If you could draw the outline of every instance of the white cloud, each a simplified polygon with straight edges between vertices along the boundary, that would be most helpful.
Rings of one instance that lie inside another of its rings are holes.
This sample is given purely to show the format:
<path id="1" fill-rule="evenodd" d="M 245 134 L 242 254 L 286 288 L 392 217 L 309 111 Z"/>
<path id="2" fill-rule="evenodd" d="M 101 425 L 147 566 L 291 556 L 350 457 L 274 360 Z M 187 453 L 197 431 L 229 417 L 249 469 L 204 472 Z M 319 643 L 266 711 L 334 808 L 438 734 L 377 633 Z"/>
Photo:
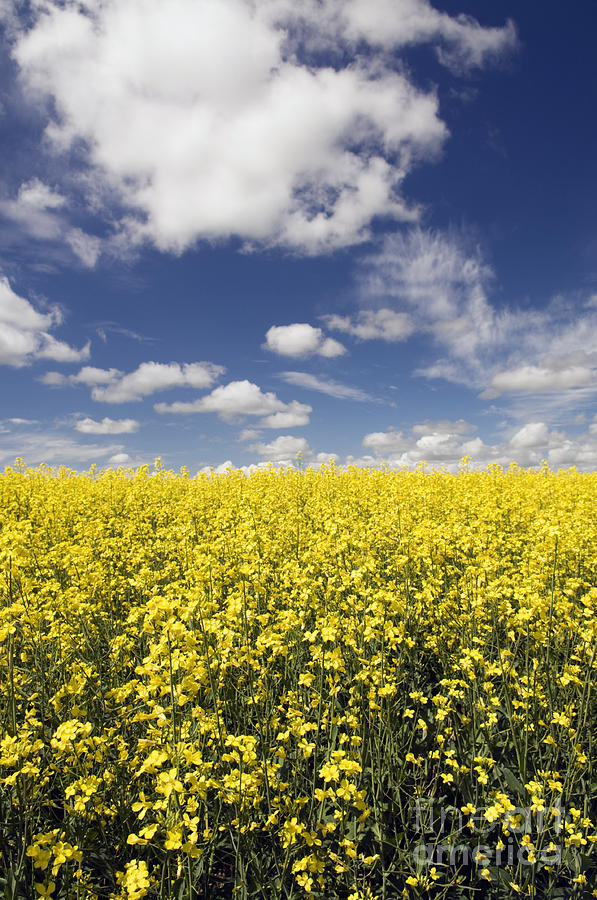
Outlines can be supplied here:
<path id="1" fill-rule="evenodd" d="M 321 379 L 309 373 L 294 371 L 287 371 L 280 374 L 281 378 L 288 383 L 293 385 L 320 392 L 339 399 L 346 399 L 364 402 L 374 400 L 371 396 L 361 389 L 346 385 L 332 379 Z"/>
<path id="2" fill-rule="evenodd" d="M 101 241 L 98 237 L 87 234 L 79 228 L 72 228 L 67 231 L 65 237 L 68 244 L 73 252 L 86 267 L 93 268 L 98 260 L 101 250 Z"/>
<path id="3" fill-rule="evenodd" d="M 257 441 L 261 436 L 261 432 L 259 429 L 251 428 L 244 428 L 240 433 L 238 440 L 241 442 L 250 441 Z"/>
<path id="4" fill-rule="evenodd" d="M 468 457 L 473 467 L 482 469 L 490 463 L 508 467 L 512 461 L 524 467 L 540 467 L 545 459 L 553 469 L 575 467 L 582 471 L 594 471 L 597 467 L 597 419 L 586 431 L 573 437 L 557 429 L 550 429 L 544 422 L 530 422 L 513 434 L 505 434 L 492 442 L 485 442 L 479 434 L 469 434 L 475 427 L 459 420 L 455 423 L 442 422 L 438 431 L 425 430 L 425 423 L 415 423 L 408 431 L 391 430 L 364 435 L 363 446 L 372 452 L 359 456 L 349 455 L 340 461 L 336 453 L 313 452 L 305 439 L 285 434 L 270 442 L 258 441 L 245 449 L 257 455 L 262 461 L 238 468 L 247 473 L 270 463 L 283 466 L 296 465 L 296 456 L 300 451 L 302 466 L 316 466 L 333 459 L 344 465 L 375 467 L 386 465 L 397 468 L 412 468 L 425 462 L 430 468 L 457 471 L 463 458 Z M 216 470 L 221 472 L 227 467 L 235 468 L 229 460 Z M 455 429 L 445 428 L 451 424 L 457 425 Z"/>
<path id="5" fill-rule="evenodd" d="M 339 455 L 336 453 L 322 451 L 324 452 L 319 452 L 312 457 L 310 464 L 318 466 L 327 465 L 337 461 L 339 459 Z"/>
<path id="6" fill-rule="evenodd" d="M 393 430 L 368 434 L 363 439 L 363 446 L 372 450 L 374 455 L 359 458 L 349 457 L 347 461 L 362 465 L 379 465 L 383 462 L 396 467 L 413 467 L 424 461 L 434 468 L 446 468 L 451 471 L 456 471 L 462 457 L 470 457 L 475 465 L 483 467 L 490 463 L 496 463 L 506 467 L 513 461 L 524 467 L 538 467 L 545 458 L 552 468 L 577 466 L 581 470 L 593 471 L 597 466 L 597 434 L 593 434 L 590 427 L 585 433 L 573 438 L 557 429 L 550 430 L 545 422 L 529 422 L 509 437 L 494 443 L 485 443 L 478 434 L 464 438 L 464 429 L 450 430 L 424 431 L 424 423 L 414 425 L 409 434 Z"/>
<path id="7" fill-rule="evenodd" d="M 283 410 L 285 405 L 274 393 L 270 392 L 265 393 L 255 384 L 245 379 L 241 381 L 234 381 L 216 388 L 209 394 L 190 402 L 159 403 L 154 406 L 158 413 L 174 413 L 179 414 L 215 412 L 225 420 L 235 419 L 239 415 L 265 416 Z"/>
<path id="8" fill-rule="evenodd" d="M 135 433 L 139 427 L 139 423 L 135 420 L 130 418 L 115 420 L 105 416 L 101 421 L 97 421 L 89 417 L 86 417 L 76 422 L 75 429 L 81 433 L 92 434 L 125 434 Z"/>
<path id="9" fill-rule="evenodd" d="M 386 432 L 376 432 L 365 435 L 362 443 L 364 447 L 373 449 L 377 455 L 383 456 L 400 452 L 409 443 L 404 438 L 402 432 L 393 430 Z"/>
<path id="10" fill-rule="evenodd" d="M 549 432 L 545 423 L 541 422 L 534 422 L 527 424 L 514 434 L 510 441 L 511 446 L 517 448 L 533 448 L 547 445 L 549 438 Z"/>
<path id="11" fill-rule="evenodd" d="M 32 20 L 16 32 L 12 51 L 28 90 L 52 98 L 53 115 L 45 134 L 57 149 L 86 148 L 89 180 L 98 195 L 106 188 L 131 212 L 120 221 L 122 235 L 131 242 L 150 240 L 159 248 L 179 252 L 201 239 L 212 240 L 236 235 L 250 242 L 276 243 L 315 253 L 367 239 L 371 222 L 377 215 L 411 221 L 416 214 L 399 195 L 402 180 L 415 163 L 437 152 L 447 136 L 434 92 L 420 90 L 391 52 L 410 43 L 433 43 L 442 62 L 463 67 L 478 66 L 514 45 L 513 27 L 483 28 L 471 17 L 451 17 L 434 9 L 424 0 L 366 0 L 330 0 L 315 2 L 228 0 L 111 0 L 98 4 L 46 0 L 32 7 Z M 79 246 L 71 234 L 74 250 L 91 264 L 93 251 Z M 324 45 L 332 54 L 333 64 L 323 64 L 316 51 Z"/>
<path id="12" fill-rule="evenodd" d="M 53 371 L 48 371 L 40 376 L 38 380 L 43 384 L 50 387 L 60 387 L 69 383 L 68 377 L 60 373 Z"/>
<path id="13" fill-rule="evenodd" d="M 179 387 L 208 388 L 225 371 L 224 367 L 207 362 L 184 364 L 173 363 L 165 364 L 154 362 L 146 362 L 140 364 L 136 370 L 117 379 L 103 387 L 93 387 L 91 395 L 93 400 L 100 402 L 117 403 L 137 401 L 156 392 Z"/>
<path id="14" fill-rule="evenodd" d="M 478 339 L 484 339 L 488 328 L 487 316 L 490 311 L 486 299 L 486 291 L 494 276 L 490 267 L 484 264 L 479 247 L 470 246 L 458 235 L 414 228 L 406 232 L 387 236 L 378 250 L 365 259 L 362 270 L 361 285 L 364 296 L 391 298 L 409 310 L 418 329 L 440 326 L 438 336 L 452 341 L 469 325 L 477 324 L 483 330 Z M 453 326 L 453 332 L 445 332 L 447 326 Z"/>
<path id="15" fill-rule="evenodd" d="M 584 387 L 592 384 L 597 387 L 597 367 L 592 368 L 585 366 L 571 366 L 559 369 L 536 365 L 524 365 L 517 368 L 495 374 L 482 396 L 486 398 L 496 397 L 505 392 L 526 393 L 538 393 L 560 391 L 576 387 Z"/>
<path id="16" fill-rule="evenodd" d="M 208 388 L 225 371 L 224 367 L 208 362 L 201 362 L 184 364 L 172 363 L 165 364 L 151 361 L 142 363 L 132 373 L 124 373 L 116 368 L 104 369 L 85 365 L 77 374 L 66 376 L 56 372 L 46 372 L 39 380 L 46 385 L 56 387 L 81 384 L 91 388 L 91 396 L 94 401 L 114 404 L 139 401 L 154 393 L 179 387 Z"/>
<path id="17" fill-rule="evenodd" d="M 120 370 L 113 368 L 107 370 L 91 366 L 84 366 L 78 373 L 67 376 L 61 373 L 53 371 L 49 371 L 40 376 L 38 380 L 45 385 L 55 387 L 63 387 L 69 385 L 77 385 L 82 384 L 88 386 L 112 384 L 124 374 Z"/>
<path id="18" fill-rule="evenodd" d="M 226 460 L 226 461 L 216 466 L 204 466 L 199 470 L 199 474 L 209 474 L 213 473 L 218 474 L 225 474 L 229 470 L 235 470 L 235 468 L 230 460 Z"/>
<path id="19" fill-rule="evenodd" d="M 26 230 L 29 235 L 40 240 L 54 240 L 60 236 L 62 229 L 60 216 L 55 212 L 67 204 L 66 198 L 57 191 L 39 180 L 35 178 L 27 182 L 22 183 L 14 200 L 1 200 L 0 205 L 0 211 L 8 218 L 17 223 Z"/>
<path id="20" fill-rule="evenodd" d="M 312 407 L 297 401 L 291 401 L 285 410 L 279 411 L 271 414 L 260 420 L 259 424 L 261 427 L 274 429 L 281 428 L 290 428 L 309 425 L 310 420 L 309 415 L 312 411 Z"/>
<path id="21" fill-rule="evenodd" d="M 378 432 L 367 434 L 363 439 L 363 447 L 370 449 L 375 453 L 373 458 L 378 465 L 382 460 L 393 466 L 411 468 L 422 462 L 427 462 L 436 467 L 446 467 L 451 470 L 455 470 L 463 456 L 470 456 L 477 461 L 487 462 L 494 461 L 496 457 L 496 450 L 492 447 L 487 447 L 479 437 L 463 440 L 464 433 L 472 427 L 460 420 L 456 423 L 442 422 L 434 430 L 433 423 L 419 423 L 412 426 L 410 435 L 392 429 L 386 432 Z M 371 457 L 366 457 L 369 465 Z"/>
<path id="22" fill-rule="evenodd" d="M 35 178 L 21 184 L 15 200 L 0 200 L 0 212 L 21 227 L 30 237 L 42 241 L 61 241 L 66 243 L 72 251 L 85 266 L 91 268 L 95 265 L 101 250 L 101 242 L 99 238 L 88 234 L 78 227 L 73 228 L 68 223 L 65 212 L 69 204 L 67 198 L 58 191 L 38 179 Z"/>
<path id="23" fill-rule="evenodd" d="M 123 374 L 120 370 L 113 368 L 108 369 L 108 370 L 90 366 L 84 366 L 77 374 L 69 376 L 68 381 L 77 384 L 82 384 L 93 387 L 99 385 L 111 384 L 118 380 Z"/>
<path id="24" fill-rule="evenodd" d="M 409 314 L 402 312 L 396 312 L 390 309 L 384 308 L 377 310 L 362 310 L 354 317 L 335 315 L 324 316 L 323 318 L 328 328 L 341 331 L 352 335 L 362 340 L 380 339 L 389 342 L 402 341 L 409 337 L 415 329 L 414 322 Z"/>
<path id="25" fill-rule="evenodd" d="M 255 452 L 263 458 L 258 462 L 254 462 L 248 465 L 234 466 L 231 460 L 215 465 L 203 466 L 198 473 L 212 474 L 224 474 L 229 470 L 243 472 L 246 476 L 255 471 L 265 469 L 271 465 L 278 467 L 296 466 L 298 462 L 296 454 L 301 453 L 300 462 L 301 466 L 308 466 L 319 467 L 324 464 L 328 465 L 332 462 L 338 460 L 338 454 L 325 452 L 314 453 L 304 439 L 297 439 L 290 436 L 283 436 L 268 444 L 260 443 L 246 449 L 250 452 Z"/>
<path id="26" fill-rule="evenodd" d="M 484 261 L 481 251 L 456 233 L 435 232 L 414 228 L 407 232 L 386 237 L 380 249 L 365 259 L 361 268 L 361 296 L 369 302 L 393 301 L 396 315 L 407 314 L 416 334 L 428 336 L 430 361 L 416 370 L 415 374 L 432 379 L 442 378 L 478 390 L 484 400 L 504 394 L 549 394 L 575 390 L 579 394 L 572 401 L 583 402 L 597 390 L 597 311 L 589 304 L 571 303 L 557 296 L 543 309 L 523 309 L 505 305 L 499 308 L 490 301 L 494 273 Z M 331 317 L 331 322 L 353 331 L 376 313 L 363 309 L 356 318 Z M 521 410 L 522 418 L 532 415 L 530 406 Z"/>
<path id="27" fill-rule="evenodd" d="M 108 464 L 114 466 L 123 466 L 128 465 L 133 463 L 131 456 L 125 452 L 120 452 L 111 456 L 108 460 Z"/>
<path id="28" fill-rule="evenodd" d="M 297 402 L 283 403 L 274 392 L 263 392 L 256 384 L 246 380 L 234 381 L 216 388 L 209 394 L 190 402 L 159 403 L 154 406 L 158 413 L 190 414 L 195 413 L 216 413 L 222 420 L 230 422 L 237 420 L 239 416 L 262 416 L 258 426 L 268 428 L 291 427 L 308 424 L 311 407 Z"/>
<path id="29" fill-rule="evenodd" d="M 281 435 L 273 441 L 269 443 L 265 443 L 261 442 L 249 447 L 250 450 L 258 453 L 261 457 L 265 457 L 273 462 L 285 464 L 291 464 L 295 462 L 296 458 L 299 453 L 303 455 L 309 453 L 309 446 L 307 440 L 303 437 L 296 437 L 288 435 Z"/>
<path id="30" fill-rule="evenodd" d="M 55 338 L 48 332 L 62 321 L 58 308 L 54 307 L 46 313 L 41 313 L 26 299 L 16 294 L 11 287 L 7 278 L 0 276 L 0 365 L 22 367 L 30 364 L 36 359 L 50 359 L 61 362 L 79 362 L 90 357 L 90 343 L 78 350 Z"/>
<path id="31" fill-rule="evenodd" d="M 481 438 L 478 436 L 470 440 L 463 442 L 460 447 L 459 451 L 460 458 L 469 457 L 475 461 L 481 460 L 487 455 L 488 451 L 491 454 L 490 448 L 486 446 Z"/>
<path id="32" fill-rule="evenodd" d="M 43 463 L 62 465 L 74 465 L 80 463 L 91 463 L 105 458 L 114 454 L 122 452 L 122 444 L 82 444 L 54 433 L 39 433 L 32 436 L 24 433 L 17 435 L 11 435 L 7 440 L 0 443 L 0 462 L 7 464 L 17 457 L 23 458 L 27 464 L 32 465 Z"/>
<path id="33" fill-rule="evenodd" d="M 107 370 L 94 367 L 84 367 L 75 375 L 65 376 L 55 372 L 48 372 L 39 379 L 45 384 L 51 386 L 59 386 L 83 384 L 91 387 L 91 398 L 97 402 L 120 403 L 139 401 L 155 392 L 180 387 L 207 388 L 225 371 L 224 367 L 207 362 L 202 362 L 185 364 L 171 363 L 143 362 L 133 372 L 126 374 L 114 368 Z"/>
<path id="34" fill-rule="evenodd" d="M 39 211 L 43 210 L 60 208 L 66 204 L 66 198 L 58 192 L 36 178 L 20 185 L 18 195 L 18 201 L 22 208 Z"/>
<path id="35" fill-rule="evenodd" d="M 516 32 L 513 24 L 510 20 L 505 28 L 483 28 L 471 17 L 462 15 L 455 18 L 437 10 L 424 0 L 403 0 L 398 4 L 389 0 L 379 0 L 373 3 L 369 0 L 349 0 L 344 5 L 348 33 L 356 40 L 364 39 L 389 49 L 401 46 L 429 41 L 438 42 L 437 51 L 440 61 L 453 68 L 465 68 L 481 66 L 502 53 L 506 47 L 516 45 Z"/>
<path id="36" fill-rule="evenodd" d="M 40 348 L 36 354 L 36 358 L 41 359 L 49 359 L 53 361 L 64 363 L 73 363 L 80 362 L 90 357 L 90 342 L 87 342 L 81 349 L 77 350 L 66 343 L 58 340 L 50 335 L 44 335 L 44 340 Z"/>
<path id="37" fill-rule="evenodd" d="M 454 436 L 448 433 L 434 433 L 421 436 L 416 442 L 417 447 L 422 453 L 433 457 L 442 456 L 446 453 L 446 448 L 454 446 Z"/>
<path id="38" fill-rule="evenodd" d="M 421 435 L 433 433 L 465 434 L 475 429 L 472 424 L 463 419 L 459 419 L 455 421 L 449 420 L 443 420 L 433 421 L 427 420 L 412 427 L 412 431 L 414 435 Z"/>
<path id="39" fill-rule="evenodd" d="M 266 348 L 278 354 L 293 357 L 304 357 L 316 354 L 324 357 L 331 358 L 343 355 L 346 351 L 343 345 L 331 338 L 326 338 L 322 330 L 305 323 L 296 323 L 286 326 L 271 326 L 266 334 Z"/>

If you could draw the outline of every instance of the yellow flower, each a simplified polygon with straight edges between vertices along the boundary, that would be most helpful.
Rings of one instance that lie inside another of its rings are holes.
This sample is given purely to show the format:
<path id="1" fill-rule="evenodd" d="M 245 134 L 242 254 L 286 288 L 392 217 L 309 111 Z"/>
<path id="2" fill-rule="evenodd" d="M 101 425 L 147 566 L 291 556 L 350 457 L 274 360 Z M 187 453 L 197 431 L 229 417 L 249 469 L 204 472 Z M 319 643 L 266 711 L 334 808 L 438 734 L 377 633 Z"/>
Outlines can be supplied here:
<path id="1" fill-rule="evenodd" d="M 286 847 L 296 842 L 297 836 L 301 834 L 305 830 L 304 825 L 298 822 L 297 817 L 293 817 L 285 822 L 282 828 L 282 838 L 283 846 Z"/>
<path id="2" fill-rule="evenodd" d="M 319 771 L 319 775 L 326 783 L 332 781 L 338 781 L 340 777 L 340 774 L 338 766 L 334 764 L 326 763 L 321 767 Z"/>
<path id="3" fill-rule="evenodd" d="M 182 845 L 182 828 L 176 826 L 175 828 L 168 830 L 164 844 L 165 849 L 170 850 L 180 849 Z"/>

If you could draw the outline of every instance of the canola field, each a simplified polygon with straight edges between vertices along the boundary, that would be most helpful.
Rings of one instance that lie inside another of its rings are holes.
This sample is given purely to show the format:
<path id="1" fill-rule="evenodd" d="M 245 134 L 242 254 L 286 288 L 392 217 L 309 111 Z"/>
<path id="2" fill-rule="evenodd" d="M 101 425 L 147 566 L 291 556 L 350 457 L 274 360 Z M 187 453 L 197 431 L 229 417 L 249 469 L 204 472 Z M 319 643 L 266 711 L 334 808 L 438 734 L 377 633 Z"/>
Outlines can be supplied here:
<path id="1" fill-rule="evenodd" d="M 395 898 L 597 897 L 597 527 L 597 473 L 460 468 L 459 473 L 321 468 L 196 476 L 149 469 L 78 473 L 17 465 L 0 473 L 0 895 L 6 898 L 152 898 L 389 900 Z"/>

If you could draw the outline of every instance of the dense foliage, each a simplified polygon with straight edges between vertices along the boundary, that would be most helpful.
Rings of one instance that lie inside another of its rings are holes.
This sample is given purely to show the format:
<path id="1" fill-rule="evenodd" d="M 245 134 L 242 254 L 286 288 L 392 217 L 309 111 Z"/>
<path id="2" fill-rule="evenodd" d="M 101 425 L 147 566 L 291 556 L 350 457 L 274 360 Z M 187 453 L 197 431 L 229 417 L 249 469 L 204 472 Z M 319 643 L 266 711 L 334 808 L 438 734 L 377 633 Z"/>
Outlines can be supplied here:
<path id="1" fill-rule="evenodd" d="M 507 470 L 469 471 L 465 463 L 458 474 L 361 470 L 274 470 L 191 477 L 159 469 L 79 474 L 66 470 L 8 468 L 0 478 L 0 878 L 6 898 L 306 898 L 590 897 L 595 891 L 597 604 L 596 473 Z"/>

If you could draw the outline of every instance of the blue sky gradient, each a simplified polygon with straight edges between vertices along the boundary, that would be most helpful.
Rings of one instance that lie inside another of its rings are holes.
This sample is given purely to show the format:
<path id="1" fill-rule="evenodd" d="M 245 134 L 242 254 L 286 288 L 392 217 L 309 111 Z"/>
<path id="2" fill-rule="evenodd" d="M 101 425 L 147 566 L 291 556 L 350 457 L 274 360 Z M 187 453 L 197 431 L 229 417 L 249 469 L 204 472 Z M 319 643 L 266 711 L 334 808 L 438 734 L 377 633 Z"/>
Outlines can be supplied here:
<path id="1" fill-rule="evenodd" d="M 495 462 L 595 470 L 597 459 L 597 179 L 597 84 L 594 48 L 597 8 L 592 0 L 581 0 L 565 13 L 559 3 L 493 5 L 419 0 L 174 0 L 0 2 L 0 241 L 0 465 L 15 459 L 76 467 L 140 465 L 161 456 L 166 466 L 190 468 L 291 464 L 300 452 L 305 463 L 317 465 L 333 456 L 341 464 L 456 467 L 464 455 L 480 466 Z"/>

